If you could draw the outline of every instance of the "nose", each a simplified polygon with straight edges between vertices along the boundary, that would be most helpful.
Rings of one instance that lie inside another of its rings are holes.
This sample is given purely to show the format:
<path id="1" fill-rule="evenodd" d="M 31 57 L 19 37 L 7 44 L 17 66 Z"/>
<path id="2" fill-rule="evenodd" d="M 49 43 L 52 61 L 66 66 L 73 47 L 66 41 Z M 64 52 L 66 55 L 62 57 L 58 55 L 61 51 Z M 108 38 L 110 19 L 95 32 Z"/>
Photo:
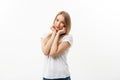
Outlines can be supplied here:
<path id="1" fill-rule="evenodd" d="M 57 22 L 57 25 L 55 26 L 59 27 L 60 26 L 60 22 Z"/>

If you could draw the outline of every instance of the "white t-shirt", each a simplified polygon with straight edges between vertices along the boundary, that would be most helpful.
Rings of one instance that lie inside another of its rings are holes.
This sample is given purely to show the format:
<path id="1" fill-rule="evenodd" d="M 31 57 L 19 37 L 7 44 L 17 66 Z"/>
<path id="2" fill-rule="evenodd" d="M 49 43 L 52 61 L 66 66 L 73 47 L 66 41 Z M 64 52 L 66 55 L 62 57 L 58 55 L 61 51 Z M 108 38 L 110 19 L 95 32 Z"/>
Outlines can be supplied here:
<path id="1" fill-rule="evenodd" d="M 64 78 L 70 76 L 70 74 L 67 62 L 67 54 L 70 48 L 68 49 L 65 51 L 63 51 L 65 52 L 61 54 L 54 58 L 50 56 L 44 56 L 44 66 L 43 73 L 43 77 L 50 79 L 60 78 Z M 71 46 L 73 41 L 72 35 L 68 34 L 69 35 L 65 35 L 59 42 L 63 42 L 68 41 L 70 44 Z M 43 37 L 45 37 L 44 35 Z"/>

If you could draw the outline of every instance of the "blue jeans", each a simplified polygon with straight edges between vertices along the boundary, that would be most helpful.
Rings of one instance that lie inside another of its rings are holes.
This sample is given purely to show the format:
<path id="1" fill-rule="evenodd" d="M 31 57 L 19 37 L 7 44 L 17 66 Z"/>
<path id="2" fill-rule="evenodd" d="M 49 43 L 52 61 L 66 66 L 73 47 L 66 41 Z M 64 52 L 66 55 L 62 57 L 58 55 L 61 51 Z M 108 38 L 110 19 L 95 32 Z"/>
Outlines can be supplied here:
<path id="1" fill-rule="evenodd" d="M 43 78 L 43 80 L 71 80 L 71 78 L 69 77 L 65 77 L 67 78 L 64 78 L 52 79 Z"/>

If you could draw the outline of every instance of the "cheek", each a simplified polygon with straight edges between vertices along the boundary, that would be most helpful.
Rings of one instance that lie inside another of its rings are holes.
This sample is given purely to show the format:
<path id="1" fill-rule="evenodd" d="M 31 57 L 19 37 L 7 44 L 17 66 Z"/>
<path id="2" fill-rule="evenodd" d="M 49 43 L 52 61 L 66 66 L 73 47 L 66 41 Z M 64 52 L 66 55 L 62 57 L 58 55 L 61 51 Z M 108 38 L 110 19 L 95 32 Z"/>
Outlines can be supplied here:
<path id="1" fill-rule="evenodd" d="M 60 29 L 63 29 L 64 25 L 60 25 Z"/>
<path id="2" fill-rule="evenodd" d="M 64 27 L 64 24 L 59 25 L 62 27 Z"/>

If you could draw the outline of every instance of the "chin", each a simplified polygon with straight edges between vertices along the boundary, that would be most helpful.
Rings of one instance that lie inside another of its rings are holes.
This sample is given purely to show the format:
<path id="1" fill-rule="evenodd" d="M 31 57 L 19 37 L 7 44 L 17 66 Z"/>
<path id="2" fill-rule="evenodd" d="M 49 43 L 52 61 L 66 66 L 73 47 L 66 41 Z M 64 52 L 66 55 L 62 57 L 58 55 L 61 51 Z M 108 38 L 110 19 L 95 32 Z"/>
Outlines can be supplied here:
<path id="1" fill-rule="evenodd" d="M 61 29 L 56 29 L 58 31 Z"/>
<path id="2" fill-rule="evenodd" d="M 55 30 L 58 32 L 60 30 Z"/>

